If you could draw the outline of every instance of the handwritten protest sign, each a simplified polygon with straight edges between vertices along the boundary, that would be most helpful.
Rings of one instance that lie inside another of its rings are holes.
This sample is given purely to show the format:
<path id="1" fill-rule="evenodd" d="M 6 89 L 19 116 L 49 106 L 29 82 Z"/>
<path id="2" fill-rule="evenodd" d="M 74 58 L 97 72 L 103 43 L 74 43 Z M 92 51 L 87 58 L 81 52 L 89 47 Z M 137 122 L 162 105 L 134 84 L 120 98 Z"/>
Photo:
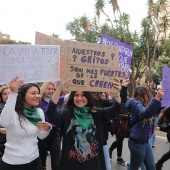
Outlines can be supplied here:
<path id="1" fill-rule="evenodd" d="M 39 32 L 36 32 L 35 37 L 35 44 L 44 45 L 60 45 L 60 73 L 63 73 L 64 67 L 63 65 L 64 61 L 64 41 L 61 39 L 50 36 L 47 35 Z"/>
<path id="2" fill-rule="evenodd" d="M 115 39 L 104 34 L 102 34 L 101 37 L 100 44 L 102 44 L 112 46 L 118 46 L 119 48 L 119 67 L 121 70 L 125 70 L 126 72 L 126 76 L 129 77 L 130 75 L 130 69 L 132 57 L 133 52 L 133 48 L 130 46 Z"/>
<path id="3" fill-rule="evenodd" d="M 169 89 L 170 81 L 170 68 L 166 66 L 163 67 L 162 80 L 162 87 L 164 88 L 165 92 L 164 96 L 163 96 L 161 101 L 162 107 L 166 107 L 170 106 L 170 87 Z"/>
<path id="4" fill-rule="evenodd" d="M 125 77 L 125 71 L 119 69 L 118 66 L 118 47 L 108 46 L 103 45 L 99 44 L 85 43 L 70 41 L 64 41 L 64 66 L 69 72 L 69 77 L 71 78 L 70 82 L 65 84 L 65 90 L 69 90 L 78 91 L 76 90 L 91 91 L 108 92 L 113 90 L 113 78 L 116 77 L 120 79 L 124 79 Z"/>
<path id="5" fill-rule="evenodd" d="M 0 45 L 0 84 L 8 84 L 14 77 L 18 75 L 20 79 L 24 80 L 24 83 L 37 82 L 51 81 L 55 81 L 60 78 L 60 68 L 59 62 L 60 56 L 60 46 L 54 45 L 48 45 L 50 46 L 44 45 Z"/>

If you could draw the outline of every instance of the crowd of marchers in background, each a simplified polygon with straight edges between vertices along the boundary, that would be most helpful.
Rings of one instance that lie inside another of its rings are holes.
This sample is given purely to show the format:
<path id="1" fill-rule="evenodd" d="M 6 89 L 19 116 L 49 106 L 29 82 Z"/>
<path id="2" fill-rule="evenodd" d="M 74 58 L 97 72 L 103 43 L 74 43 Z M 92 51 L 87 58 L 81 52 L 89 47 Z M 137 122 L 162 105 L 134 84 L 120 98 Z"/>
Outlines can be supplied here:
<path id="1" fill-rule="evenodd" d="M 0 155 L 0 169 L 5 170 L 46 170 L 46 163 L 47 157 L 50 153 L 51 159 L 51 170 L 66 170 L 70 169 L 77 170 L 111 170 L 112 151 L 117 148 L 117 162 L 121 165 L 126 166 L 128 170 L 137 170 L 140 168 L 143 170 L 161 170 L 164 162 L 170 158 L 170 151 L 167 151 L 156 163 L 152 150 L 155 149 L 155 131 L 160 113 L 164 109 L 167 117 L 170 121 L 170 107 L 165 108 L 161 108 L 161 99 L 164 94 L 164 88 L 155 88 L 152 82 L 147 85 L 137 85 L 132 96 L 128 96 L 128 86 L 130 82 L 129 77 L 122 81 L 116 78 L 114 80 L 114 88 L 117 92 L 110 93 L 106 92 L 70 91 L 63 91 L 64 85 L 69 80 L 67 71 L 66 70 L 58 83 L 52 82 L 45 82 L 41 85 L 34 83 L 25 83 L 16 76 L 8 85 L 4 85 L 0 87 Z M 126 162 L 122 157 L 123 147 L 123 142 L 126 137 L 119 133 L 119 117 L 123 114 L 129 114 L 129 125 L 131 129 L 128 138 L 128 144 L 130 155 L 130 162 Z M 116 139 L 109 147 L 107 141 L 112 126 L 112 136 L 115 135 Z M 167 133 L 167 139 L 170 143 L 170 129 Z"/>

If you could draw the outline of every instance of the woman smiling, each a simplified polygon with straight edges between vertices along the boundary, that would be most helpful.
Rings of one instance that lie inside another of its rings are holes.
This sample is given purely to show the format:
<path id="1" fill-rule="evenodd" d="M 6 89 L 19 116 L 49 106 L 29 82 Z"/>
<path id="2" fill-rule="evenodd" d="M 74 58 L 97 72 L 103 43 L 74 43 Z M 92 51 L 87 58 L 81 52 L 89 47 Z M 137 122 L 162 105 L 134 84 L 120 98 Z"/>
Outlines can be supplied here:
<path id="1" fill-rule="evenodd" d="M 10 94 L 3 110 L 2 110 L 0 123 L 6 130 L 6 135 L 7 141 L 5 145 L 5 151 L 1 161 L 0 159 L 0 169 L 7 170 L 15 170 L 13 169 L 22 170 L 42 170 L 41 161 L 40 163 L 37 141 L 38 143 L 37 137 L 41 139 L 46 138 L 49 133 L 51 129 L 51 124 L 44 122 L 44 114 L 42 109 L 38 108 L 40 99 L 40 90 L 37 84 L 31 83 L 27 84 L 23 84 L 23 81 L 19 80 L 16 76 L 10 83 Z"/>
<path id="2" fill-rule="evenodd" d="M 111 117 L 115 114 L 119 114 L 123 108 L 121 104 L 120 105 L 121 100 L 119 92 L 121 87 L 119 80 L 115 78 L 114 88 L 116 88 L 118 92 L 115 96 L 115 103 L 111 107 L 99 109 L 94 107 L 93 98 L 91 92 L 83 91 L 73 91 L 70 93 L 68 101 L 59 113 L 56 109 L 60 93 L 63 89 L 64 85 L 69 79 L 67 79 L 67 73 L 66 71 L 60 81 L 60 84 L 52 97 L 52 99 L 49 103 L 46 114 L 51 122 L 61 128 L 61 132 L 63 137 L 63 141 L 61 157 L 59 165 L 59 170 L 66 170 L 70 169 L 79 170 L 95 170 L 93 169 L 102 170 L 106 170 L 106 168 L 103 151 L 103 146 L 101 132 L 101 123 L 108 122 L 110 117 Z"/>

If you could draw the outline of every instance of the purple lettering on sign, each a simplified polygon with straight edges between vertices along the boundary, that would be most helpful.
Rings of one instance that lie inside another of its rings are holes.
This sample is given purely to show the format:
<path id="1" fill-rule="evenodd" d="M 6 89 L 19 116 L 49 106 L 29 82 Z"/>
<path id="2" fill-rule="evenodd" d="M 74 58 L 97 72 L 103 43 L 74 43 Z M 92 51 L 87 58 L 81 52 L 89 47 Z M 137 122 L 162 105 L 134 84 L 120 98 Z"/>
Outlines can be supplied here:
<path id="1" fill-rule="evenodd" d="M 133 48 L 132 47 L 117 40 L 104 34 L 102 34 L 101 37 L 100 44 L 102 44 L 112 46 L 119 46 L 119 68 L 126 71 L 126 76 L 129 77 L 130 75 L 130 69 L 132 57 L 133 52 Z M 111 56 L 112 58 L 113 60 L 113 56 Z"/>
<path id="2" fill-rule="evenodd" d="M 105 59 L 94 56 L 82 56 L 81 58 L 81 62 L 91 64 L 98 64 L 107 65 L 109 61 L 108 59 Z"/>
<path id="3" fill-rule="evenodd" d="M 0 55 L 7 56 L 11 56 L 9 55 L 13 56 L 11 55 L 15 56 L 17 55 L 17 54 L 13 48 L 3 47 L 5 48 L 1 48 L 0 51 Z"/>
<path id="4" fill-rule="evenodd" d="M 74 47 L 71 52 L 74 54 L 85 55 L 96 56 L 100 57 L 104 57 L 105 56 L 105 52 L 96 51 L 92 50 L 81 49 L 77 48 Z"/>
<path id="5" fill-rule="evenodd" d="M 90 87 L 98 87 L 103 88 L 112 89 L 113 85 L 113 84 L 114 83 L 105 81 L 97 80 L 91 80 L 89 83 Z"/>
<path id="6" fill-rule="evenodd" d="M 101 67 L 100 71 L 99 75 L 100 73 L 100 76 L 109 77 L 118 77 L 125 78 L 126 74 L 125 76 L 125 72 L 120 71 L 116 70 L 112 70 L 102 69 Z"/>

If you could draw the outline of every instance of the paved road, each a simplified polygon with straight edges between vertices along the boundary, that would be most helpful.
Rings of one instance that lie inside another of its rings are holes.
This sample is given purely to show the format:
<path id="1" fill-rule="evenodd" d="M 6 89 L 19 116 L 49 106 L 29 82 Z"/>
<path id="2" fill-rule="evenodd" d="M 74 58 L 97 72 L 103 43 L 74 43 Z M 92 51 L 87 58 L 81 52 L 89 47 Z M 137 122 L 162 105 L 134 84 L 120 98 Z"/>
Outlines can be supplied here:
<path id="1" fill-rule="evenodd" d="M 170 145 L 168 144 L 166 144 L 166 138 L 157 136 L 156 138 L 155 149 L 153 151 L 155 158 L 156 163 L 158 159 L 166 152 L 170 149 Z M 117 156 L 117 151 L 115 150 L 113 151 L 112 164 L 112 170 L 126 170 L 127 168 L 116 163 L 118 162 L 116 162 Z M 125 139 L 124 142 L 124 144 L 122 156 L 125 161 L 129 162 L 130 159 L 130 155 L 128 147 L 128 139 Z M 163 170 L 169 170 L 170 168 L 170 160 L 168 160 L 168 161 L 164 163 L 164 165 Z M 108 147 L 110 146 L 111 142 L 115 140 L 115 138 L 114 137 L 110 137 L 108 143 Z"/>
<path id="2" fill-rule="evenodd" d="M 162 136 L 164 136 L 164 134 L 157 133 L 159 136 L 156 137 L 156 141 L 155 146 L 156 148 L 152 151 L 154 152 L 155 160 L 156 161 L 166 152 L 170 149 L 170 145 L 168 144 L 166 144 L 166 138 Z M 118 162 L 116 162 L 117 156 L 117 152 L 118 151 L 114 150 L 112 156 L 112 163 L 111 161 L 112 166 L 112 170 L 126 170 L 127 168 L 116 163 Z M 128 139 L 125 139 L 124 142 L 123 152 L 122 155 L 123 159 L 127 161 L 128 163 L 130 159 L 129 156 L 130 155 L 127 143 L 128 143 Z M 164 163 L 164 165 L 163 170 L 169 170 L 170 168 L 170 160 L 168 160 L 168 161 Z M 111 144 L 115 139 L 115 137 L 111 137 L 110 135 L 108 142 L 108 146 L 109 148 Z M 48 156 L 47 163 L 47 170 L 51 170 L 50 163 L 50 156 Z"/>

